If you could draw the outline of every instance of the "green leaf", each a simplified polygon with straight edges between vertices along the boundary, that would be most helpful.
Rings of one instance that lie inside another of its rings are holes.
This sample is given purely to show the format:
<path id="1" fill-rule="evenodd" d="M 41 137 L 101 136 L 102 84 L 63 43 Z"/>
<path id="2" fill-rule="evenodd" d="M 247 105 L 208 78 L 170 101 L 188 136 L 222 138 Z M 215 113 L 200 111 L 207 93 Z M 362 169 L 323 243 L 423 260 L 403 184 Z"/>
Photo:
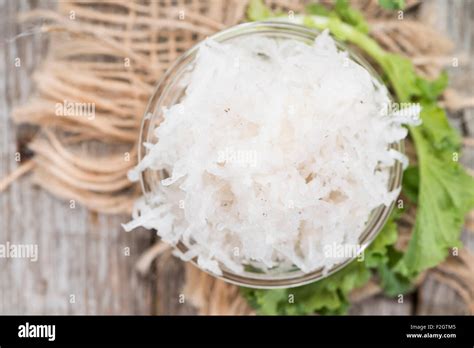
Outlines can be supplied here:
<path id="1" fill-rule="evenodd" d="M 389 79 L 396 94 L 400 102 L 408 101 L 411 99 L 435 102 L 447 86 L 448 80 L 447 72 L 443 72 L 435 81 L 429 81 L 418 76 L 411 61 L 407 58 L 390 53 L 386 53 L 379 61 L 385 73 Z"/>
<path id="2" fill-rule="evenodd" d="M 459 136 L 454 129 L 449 126 L 444 110 L 434 105 L 424 104 L 421 115 L 423 123 L 420 127 L 411 129 L 411 134 L 415 142 L 419 164 L 419 188 L 417 217 L 413 234 L 406 252 L 396 268 L 399 272 L 408 277 L 414 277 L 422 271 L 435 266 L 444 260 L 452 247 L 459 247 L 461 243 L 459 239 L 464 221 L 465 214 L 474 207 L 474 180 L 455 159 L 460 143 Z"/>
<path id="3" fill-rule="evenodd" d="M 347 310 L 349 305 L 348 298 L 349 292 L 353 289 L 362 286 L 369 280 L 371 273 L 362 262 L 354 261 L 342 270 L 326 278 L 311 284 L 291 289 L 263 290 L 242 288 L 242 293 L 252 306 L 257 309 L 258 314 L 275 315 L 280 314 L 295 315 L 312 314 L 316 312 L 323 314 L 344 314 Z M 292 294 L 292 300 L 289 299 Z"/>
<path id="4" fill-rule="evenodd" d="M 306 4 L 305 11 L 307 14 L 323 16 L 330 16 L 332 12 L 323 5 L 319 3 L 311 3 L 307 5 Z"/>
<path id="5" fill-rule="evenodd" d="M 337 0 L 334 7 L 334 10 L 341 20 L 351 25 L 363 33 L 367 33 L 369 28 L 368 24 L 365 19 L 361 12 L 355 9 L 351 8 L 348 0 Z"/>
<path id="6" fill-rule="evenodd" d="M 386 53 L 379 62 L 383 68 L 384 72 L 388 77 L 397 96 L 400 102 L 410 101 L 411 96 L 419 94 L 419 88 L 417 84 L 417 77 L 413 65 L 410 60 L 404 57 L 389 53 Z"/>
<path id="7" fill-rule="evenodd" d="M 437 99 L 445 89 L 448 83 L 448 75 L 444 70 L 437 79 L 433 81 L 429 81 L 421 77 L 417 77 L 416 84 L 419 90 L 419 94 L 423 99 L 431 101 L 436 101 Z"/>
<path id="8" fill-rule="evenodd" d="M 286 289 L 278 289 L 266 291 L 264 290 L 258 290 L 246 289 L 244 294 L 248 297 L 253 298 L 250 302 L 254 307 L 259 309 L 259 314 L 266 315 L 273 315 L 279 313 L 279 306 L 286 301 L 288 301 L 288 297 Z"/>
<path id="9" fill-rule="evenodd" d="M 394 209 L 389 219 L 380 233 L 365 253 L 365 263 L 368 268 L 376 269 L 380 280 L 380 284 L 383 289 L 385 294 L 389 296 L 394 296 L 408 292 L 412 287 L 412 279 L 401 274 L 394 268 L 404 254 L 393 247 L 398 238 L 398 233 L 396 221 L 401 214 L 401 209 Z"/>
<path id="10" fill-rule="evenodd" d="M 392 10 L 396 10 L 403 9 L 405 6 L 405 0 L 379 0 L 379 5 L 384 8 L 387 9 Z"/>
<path id="11" fill-rule="evenodd" d="M 453 154 L 455 152 L 459 152 L 461 145 L 461 138 L 457 131 L 450 125 L 446 116 L 444 110 L 434 104 L 423 103 L 422 108 L 421 117 L 423 121 L 422 126 L 418 128 L 422 136 L 419 140 L 424 142 L 420 143 L 426 150 L 431 149 L 438 158 L 449 163 L 452 162 Z"/>
<path id="12" fill-rule="evenodd" d="M 419 170 L 418 166 L 409 166 L 405 171 L 403 175 L 402 191 L 404 195 L 406 195 L 415 205 L 418 201 L 419 184 L 420 180 L 419 174 Z"/>
<path id="13" fill-rule="evenodd" d="M 396 207 L 394 211 L 383 228 L 379 233 L 379 234 L 372 243 L 367 249 L 364 254 L 364 261 L 367 267 L 372 268 L 377 268 L 381 264 L 386 264 L 389 260 L 387 253 L 388 247 L 392 245 L 397 241 L 398 235 L 397 226 L 395 221 L 395 217 L 397 213 Z"/>
<path id="14" fill-rule="evenodd" d="M 385 294 L 392 297 L 409 292 L 413 287 L 412 278 L 404 276 L 393 267 L 390 263 L 386 264 L 382 264 L 378 265 L 378 273 L 380 280 L 380 284 L 383 289 Z M 392 260 L 396 260 L 400 258 L 404 254 L 392 248 L 389 248 L 388 258 Z"/>
<path id="15" fill-rule="evenodd" d="M 249 3 L 247 10 L 247 16 L 249 20 L 254 21 L 260 21 L 265 20 L 272 17 L 273 15 L 272 11 L 264 4 L 263 0 L 251 0 Z"/>
<path id="16" fill-rule="evenodd" d="M 368 24 L 365 19 L 361 12 L 357 10 L 350 7 L 348 0 L 337 0 L 334 5 L 333 9 L 331 11 L 323 5 L 318 3 L 311 3 L 307 5 L 305 9 L 307 14 L 326 17 L 334 19 L 338 19 L 342 22 L 344 22 L 351 25 L 351 27 L 363 33 L 367 33 L 369 28 Z"/>

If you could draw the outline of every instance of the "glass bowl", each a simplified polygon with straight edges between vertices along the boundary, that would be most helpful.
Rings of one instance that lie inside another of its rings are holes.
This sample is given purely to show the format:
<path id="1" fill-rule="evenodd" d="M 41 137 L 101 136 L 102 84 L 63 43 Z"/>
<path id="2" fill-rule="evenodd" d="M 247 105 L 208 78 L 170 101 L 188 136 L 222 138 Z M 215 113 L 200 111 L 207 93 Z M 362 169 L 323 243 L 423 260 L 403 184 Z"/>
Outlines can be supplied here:
<path id="1" fill-rule="evenodd" d="M 223 273 L 220 277 L 212 273 L 209 274 L 231 283 L 246 287 L 271 289 L 269 288 L 286 288 L 304 285 L 324 278 L 340 270 L 359 257 L 375 238 L 383 227 L 387 220 L 394 205 L 394 201 L 389 207 L 381 206 L 372 212 L 359 239 L 359 253 L 339 263 L 327 270 L 318 269 L 309 273 L 305 273 L 295 267 L 291 269 L 283 270 L 277 269 L 264 273 L 260 270 L 247 267 L 243 274 L 236 274 L 220 264 Z M 167 71 L 162 77 L 150 99 L 143 118 L 139 139 L 139 161 L 143 159 L 147 150 L 142 144 L 158 142 L 152 131 L 160 124 L 163 117 L 163 107 L 168 107 L 177 103 L 182 96 L 186 87 L 181 81 L 186 72 L 192 69 L 193 63 L 200 44 L 197 44 L 182 55 Z M 238 25 L 217 33 L 210 38 L 219 42 L 229 41 L 237 38 L 253 36 L 262 36 L 274 38 L 281 40 L 289 39 L 298 40 L 305 43 L 312 43 L 319 34 L 319 32 L 300 25 L 284 22 L 252 22 Z M 141 174 L 140 181 L 145 198 L 149 199 L 164 177 L 164 173 L 148 169 Z M 336 40 L 338 47 L 349 52 L 351 59 L 362 66 L 377 80 L 381 82 L 380 78 L 368 62 L 353 52 L 346 46 Z M 390 170 L 389 183 L 389 191 L 400 187 L 402 175 L 402 165 L 397 161 Z M 390 145 L 397 150 L 403 152 L 403 141 Z M 183 253 L 187 251 L 187 247 L 179 242 L 175 247 Z M 197 266 L 195 258 L 192 263 Z"/>

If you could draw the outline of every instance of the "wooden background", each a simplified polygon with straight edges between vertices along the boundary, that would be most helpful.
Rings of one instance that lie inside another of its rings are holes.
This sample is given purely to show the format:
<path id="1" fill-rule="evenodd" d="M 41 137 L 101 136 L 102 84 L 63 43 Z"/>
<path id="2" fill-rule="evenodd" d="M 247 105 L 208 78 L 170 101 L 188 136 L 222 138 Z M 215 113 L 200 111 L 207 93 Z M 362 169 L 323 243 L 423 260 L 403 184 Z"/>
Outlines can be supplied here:
<path id="1" fill-rule="evenodd" d="M 154 243 L 155 238 L 151 232 L 142 230 L 126 234 L 119 224 L 128 220 L 127 216 L 108 216 L 92 213 L 79 206 L 71 209 L 68 202 L 61 201 L 36 187 L 25 177 L 16 182 L 6 191 L 0 194 L 0 243 L 39 244 L 39 262 L 31 262 L 26 259 L 0 259 L 0 314 L 185 314 L 196 313 L 190 305 L 178 303 L 183 281 L 183 264 L 167 254 L 156 260 L 148 276 L 140 276 L 135 270 L 135 264 L 141 253 Z M 14 22 L 17 11 L 38 7 L 54 7 L 53 1 L 0 0 L 0 179 L 16 168 L 15 153 L 26 155 L 24 144 L 34 131 L 27 127 L 16 128 L 10 120 L 10 113 L 14 105 L 24 102 L 33 89 L 30 77 L 47 48 L 47 40 L 38 34 L 13 39 L 22 29 Z M 456 54 L 463 52 L 469 57 L 468 65 L 450 68 L 451 85 L 474 96 L 474 0 L 427 0 L 422 3 L 421 16 L 430 13 L 430 19 L 440 31 L 452 38 L 456 44 Z M 466 309 L 455 292 L 429 278 L 418 291 L 406 297 L 402 305 L 395 300 L 379 296 L 354 305 L 350 314 L 465 314 Z M 474 136 L 474 109 L 450 115 L 452 123 L 466 136 Z M 463 163 L 474 169 L 474 148 L 464 150 Z M 474 234 L 465 231 L 463 236 L 466 246 L 474 251 Z M 21 58 L 21 67 L 15 67 L 15 58 Z M 130 247 L 130 256 L 125 252 Z"/>

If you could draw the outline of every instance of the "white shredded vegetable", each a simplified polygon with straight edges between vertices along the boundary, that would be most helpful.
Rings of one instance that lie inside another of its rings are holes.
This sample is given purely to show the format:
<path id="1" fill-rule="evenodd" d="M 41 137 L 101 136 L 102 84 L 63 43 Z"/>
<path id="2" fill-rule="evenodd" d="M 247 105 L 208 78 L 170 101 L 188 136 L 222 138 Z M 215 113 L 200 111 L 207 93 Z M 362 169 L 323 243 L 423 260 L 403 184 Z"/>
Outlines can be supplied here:
<path id="1" fill-rule="evenodd" d="M 123 226 L 127 231 L 139 226 L 155 230 L 163 240 L 174 245 L 180 240 L 189 250 L 184 254 L 178 253 L 185 261 L 197 257 L 199 266 L 216 274 L 221 274 L 223 266 L 240 275 L 246 265 L 258 266 L 265 272 L 272 268 L 296 266 L 306 273 L 322 267 L 326 269 L 341 261 L 341 257 L 328 257 L 323 250 L 329 245 L 356 245 L 372 211 L 382 205 L 389 205 L 398 197 L 399 191 L 388 192 L 389 171 L 397 159 L 406 165 L 406 157 L 388 146 L 406 137 L 408 131 L 402 125 L 415 122 L 420 109 L 410 110 L 409 114 L 383 112 L 390 101 L 386 88 L 372 78 L 367 70 L 349 58 L 348 53 L 338 50 L 332 38 L 324 31 L 311 46 L 294 40 L 279 40 L 261 37 L 236 39 L 227 43 L 218 43 L 208 39 L 201 45 L 192 70 L 186 78 L 187 88 L 179 103 L 163 110 L 165 118 L 154 131 L 159 142 L 148 145 L 148 153 L 130 174 L 130 179 L 137 179 L 140 172 L 146 170 L 164 170 L 169 173 L 151 199 L 142 198 L 136 203 L 132 221 Z"/>

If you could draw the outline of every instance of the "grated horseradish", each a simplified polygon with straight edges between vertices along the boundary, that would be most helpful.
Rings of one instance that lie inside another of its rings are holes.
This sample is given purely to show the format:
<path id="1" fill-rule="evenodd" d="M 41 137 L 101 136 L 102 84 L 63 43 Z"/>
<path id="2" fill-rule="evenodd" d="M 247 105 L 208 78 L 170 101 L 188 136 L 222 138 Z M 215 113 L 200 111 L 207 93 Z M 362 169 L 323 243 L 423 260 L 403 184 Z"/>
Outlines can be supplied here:
<path id="1" fill-rule="evenodd" d="M 148 153 L 128 177 L 137 181 L 140 172 L 147 170 L 166 171 L 170 175 L 163 179 L 157 192 L 149 199 L 142 198 L 136 202 L 132 221 L 123 226 L 128 231 L 140 226 L 155 230 L 163 240 L 173 245 L 181 241 L 189 249 L 185 254 L 175 251 L 184 261 L 196 257 L 199 266 L 216 274 L 222 274 L 222 265 L 240 275 L 248 264 L 268 272 L 274 268 L 290 268 L 295 266 L 306 273 L 322 267 L 326 270 L 345 259 L 344 254 L 329 258 L 325 250 L 330 245 L 344 247 L 357 244 L 372 211 L 382 205 L 391 205 L 400 191 L 388 191 L 389 170 L 396 160 L 406 163 L 406 157 L 388 146 L 406 137 L 408 131 L 402 126 L 418 116 L 419 110 L 402 113 L 384 113 L 390 103 L 387 91 L 363 67 L 351 60 L 346 52 L 338 50 L 332 38 L 324 31 L 311 46 L 294 40 L 279 40 L 259 37 L 235 39 L 228 43 L 218 43 L 209 39 L 201 45 L 192 70 L 186 78 L 186 91 L 179 103 L 163 110 L 163 120 L 154 132 L 159 142 L 146 145 Z"/>

